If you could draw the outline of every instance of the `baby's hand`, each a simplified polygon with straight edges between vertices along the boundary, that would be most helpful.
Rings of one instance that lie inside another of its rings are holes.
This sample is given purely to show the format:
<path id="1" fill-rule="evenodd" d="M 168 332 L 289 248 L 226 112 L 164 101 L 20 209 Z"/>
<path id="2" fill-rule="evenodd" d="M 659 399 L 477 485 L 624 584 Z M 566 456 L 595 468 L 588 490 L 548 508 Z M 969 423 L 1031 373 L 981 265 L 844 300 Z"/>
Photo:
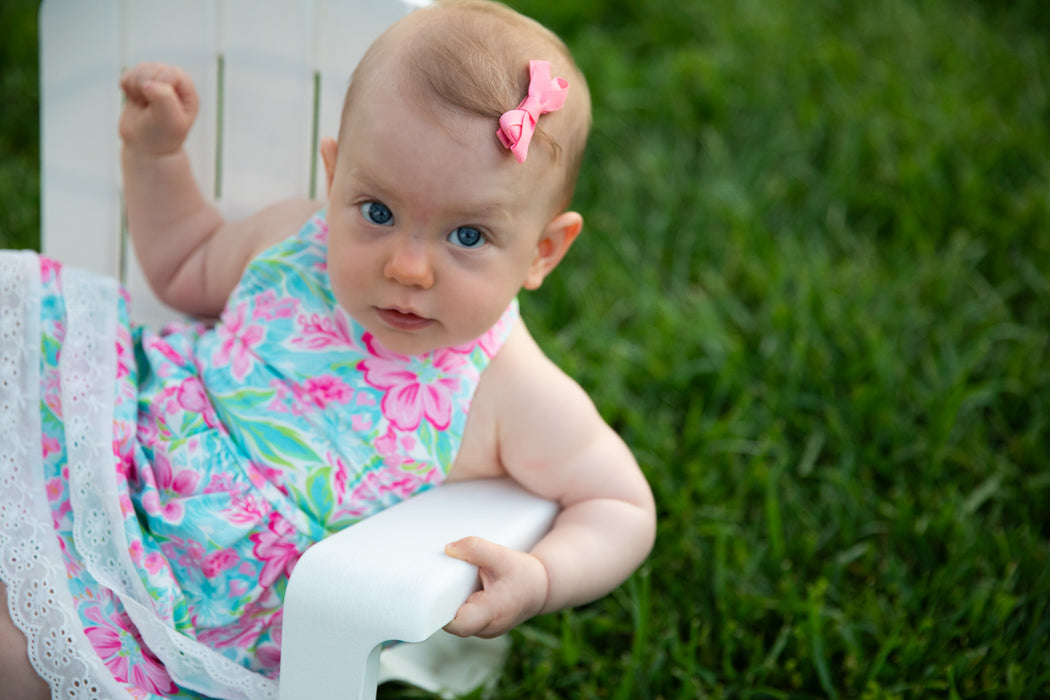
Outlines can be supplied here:
<path id="1" fill-rule="evenodd" d="M 458 610 L 454 620 L 445 626 L 445 630 L 460 637 L 475 636 L 490 638 L 500 635 L 542 611 L 547 599 L 548 579 L 546 570 L 542 562 L 534 556 L 503 547 L 478 537 L 468 537 L 446 545 L 445 552 L 450 556 L 465 561 L 478 567 L 482 585 L 481 589 L 472 594 Z"/>
<path id="2" fill-rule="evenodd" d="M 180 149 L 196 116 L 199 103 L 197 93 L 189 75 L 182 68 L 158 63 L 142 63 L 126 71 L 121 77 L 120 86 L 127 98 L 119 123 L 119 132 L 125 146 L 152 155 L 167 155 Z"/>

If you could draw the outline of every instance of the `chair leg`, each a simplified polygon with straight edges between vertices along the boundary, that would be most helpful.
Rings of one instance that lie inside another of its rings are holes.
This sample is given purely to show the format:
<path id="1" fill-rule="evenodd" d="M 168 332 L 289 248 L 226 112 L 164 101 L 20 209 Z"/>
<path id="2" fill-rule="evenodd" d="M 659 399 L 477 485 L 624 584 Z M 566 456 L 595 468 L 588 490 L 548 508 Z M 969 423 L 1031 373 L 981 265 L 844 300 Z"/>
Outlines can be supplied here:
<path id="1" fill-rule="evenodd" d="M 286 648 L 299 656 L 294 659 L 285 659 L 282 653 L 282 669 L 279 685 L 279 699 L 285 700 L 376 700 L 381 644 L 369 649 L 348 647 L 344 635 L 318 635 L 308 642 L 301 639 Z"/>
<path id="2" fill-rule="evenodd" d="M 403 643 L 384 649 L 380 661 L 378 682 L 383 683 L 390 680 L 402 681 L 447 698 L 468 694 L 480 686 L 494 683 L 500 675 L 510 648 L 510 639 L 507 634 L 493 639 L 459 638 L 439 629 L 432 637 L 420 643 Z"/>

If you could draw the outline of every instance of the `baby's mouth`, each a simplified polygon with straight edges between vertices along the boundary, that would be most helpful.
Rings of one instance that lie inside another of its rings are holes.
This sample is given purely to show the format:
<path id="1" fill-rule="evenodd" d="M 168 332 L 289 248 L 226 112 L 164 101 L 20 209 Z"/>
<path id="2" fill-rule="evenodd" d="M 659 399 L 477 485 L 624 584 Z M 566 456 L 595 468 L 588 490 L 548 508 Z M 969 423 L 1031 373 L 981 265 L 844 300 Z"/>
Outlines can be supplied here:
<path id="1" fill-rule="evenodd" d="M 398 330 L 412 331 L 421 329 L 433 323 L 432 319 L 425 318 L 409 311 L 405 311 L 392 307 L 390 308 L 378 308 L 377 312 L 381 320 L 387 325 Z"/>

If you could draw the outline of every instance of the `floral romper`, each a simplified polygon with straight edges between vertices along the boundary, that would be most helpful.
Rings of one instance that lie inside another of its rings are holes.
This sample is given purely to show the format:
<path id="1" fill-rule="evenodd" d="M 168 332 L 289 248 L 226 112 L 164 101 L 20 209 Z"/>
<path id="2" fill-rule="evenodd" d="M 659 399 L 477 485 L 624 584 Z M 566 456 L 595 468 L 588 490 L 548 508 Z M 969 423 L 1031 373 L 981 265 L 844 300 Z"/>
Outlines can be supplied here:
<path id="1" fill-rule="evenodd" d="M 327 227 L 321 211 L 300 232 L 251 261 L 216 325 L 175 324 L 158 333 L 129 324 L 126 293 L 113 282 L 29 253 L 0 253 L 0 569 L 12 617 L 27 634 L 33 665 L 63 697 L 274 697 L 279 666 L 283 594 L 296 561 L 311 543 L 443 481 L 459 448 L 469 405 L 482 372 L 518 319 L 516 301 L 493 328 L 474 342 L 410 358 L 388 351 L 336 306 L 326 271 Z"/>

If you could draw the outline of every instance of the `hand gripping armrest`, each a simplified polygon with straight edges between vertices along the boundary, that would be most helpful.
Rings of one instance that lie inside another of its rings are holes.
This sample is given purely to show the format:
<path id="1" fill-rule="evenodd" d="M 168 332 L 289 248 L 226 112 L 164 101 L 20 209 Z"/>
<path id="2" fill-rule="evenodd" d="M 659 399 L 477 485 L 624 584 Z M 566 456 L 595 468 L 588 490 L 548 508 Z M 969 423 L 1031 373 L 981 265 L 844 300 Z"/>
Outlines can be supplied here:
<path id="1" fill-rule="evenodd" d="M 352 698 L 375 699 L 380 644 L 392 640 L 420 642 L 450 622 L 461 603 L 477 588 L 477 568 L 443 554 L 445 544 L 472 534 L 518 550 L 529 550 L 549 529 L 558 509 L 556 504 L 528 493 L 506 478 L 450 483 L 422 493 L 327 538 L 310 548 L 297 563 L 287 590 L 284 607 L 280 693 L 281 700 L 330 700 Z"/>

